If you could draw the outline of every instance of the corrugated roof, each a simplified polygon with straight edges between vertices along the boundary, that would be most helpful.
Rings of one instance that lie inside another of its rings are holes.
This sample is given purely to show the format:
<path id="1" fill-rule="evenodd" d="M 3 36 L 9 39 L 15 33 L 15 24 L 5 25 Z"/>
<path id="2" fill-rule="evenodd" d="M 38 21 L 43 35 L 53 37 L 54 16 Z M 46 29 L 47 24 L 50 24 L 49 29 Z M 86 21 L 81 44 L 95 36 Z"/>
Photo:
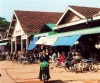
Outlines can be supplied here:
<path id="1" fill-rule="evenodd" d="M 50 38 L 59 37 L 69 36 L 82 35 L 92 34 L 96 34 L 100 33 L 100 26 L 96 27 L 95 27 L 84 29 L 71 31 L 59 33 L 54 32 L 50 32 L 48 37 Z"/>
<path id="2" fill-rule="evenodd" d="M 56 25 L 52 23 L 48 23 L 50 24 L 46 24 L 49 28 L 54 29 L 52 28 Z"/>

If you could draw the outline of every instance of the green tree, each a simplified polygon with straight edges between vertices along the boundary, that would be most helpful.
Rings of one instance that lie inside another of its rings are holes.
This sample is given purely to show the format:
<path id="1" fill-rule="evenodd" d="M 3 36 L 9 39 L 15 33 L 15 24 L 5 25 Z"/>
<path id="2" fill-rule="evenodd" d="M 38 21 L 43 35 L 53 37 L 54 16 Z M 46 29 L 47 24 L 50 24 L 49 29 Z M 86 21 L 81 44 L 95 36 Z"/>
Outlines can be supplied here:
<path id="1" fill-rule="evenodd" d="M 10 22 L 8 22 L 5 18 L 1 17 L 0 18 L 0 31 L 4 31 L 9 28 Z"/>

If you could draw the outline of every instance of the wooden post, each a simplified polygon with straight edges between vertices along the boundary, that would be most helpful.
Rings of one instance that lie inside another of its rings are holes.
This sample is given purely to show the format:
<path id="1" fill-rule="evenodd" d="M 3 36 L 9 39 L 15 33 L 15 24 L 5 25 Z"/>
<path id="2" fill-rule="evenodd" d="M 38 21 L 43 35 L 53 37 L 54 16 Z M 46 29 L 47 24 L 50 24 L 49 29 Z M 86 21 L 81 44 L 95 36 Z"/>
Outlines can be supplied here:
<path id="1" fill-rule="evenodd" d="M 15 36 L 15 53 L 17 50 L 17 36 Z"/>
<path id="2" fill-rule="evenodd" d="M 21 52 L 23 49 L 23 40 L 21 35 Z"/>

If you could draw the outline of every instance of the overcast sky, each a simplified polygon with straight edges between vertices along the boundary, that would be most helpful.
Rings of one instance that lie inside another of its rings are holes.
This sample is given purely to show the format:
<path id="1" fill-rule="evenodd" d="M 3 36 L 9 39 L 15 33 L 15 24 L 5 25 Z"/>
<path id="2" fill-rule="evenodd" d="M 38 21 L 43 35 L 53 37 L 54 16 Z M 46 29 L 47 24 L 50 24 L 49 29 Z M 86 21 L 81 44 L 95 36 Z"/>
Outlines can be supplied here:
<path id="1" fill-rule="evenodd" d="M 13 12 L 15 10 L 23 10 L 36 11 L 40 11 L 55 12 L 63 12 L 67 9 L 68 5 L 84 6 L 93 7 L 100 7 L 100 0 L 0 0 L 0 17 L 3 17 L 7 19 L 7 21 L 8 21 L 10 22 L 12 18 Z"/>

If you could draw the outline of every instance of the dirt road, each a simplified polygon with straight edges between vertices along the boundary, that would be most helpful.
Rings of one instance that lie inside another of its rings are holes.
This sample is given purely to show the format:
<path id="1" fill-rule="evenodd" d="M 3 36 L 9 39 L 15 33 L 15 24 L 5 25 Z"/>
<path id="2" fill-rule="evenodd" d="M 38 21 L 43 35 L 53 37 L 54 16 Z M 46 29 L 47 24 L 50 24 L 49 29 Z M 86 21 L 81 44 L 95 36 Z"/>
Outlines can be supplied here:
<path id="1" fill-rule="evenodd" d="M 44 83 L 38 79 L 37 79 L 39 71 L 39 64 L 31 64 L 27 65 L 27 64 L 25 65 L 21 64 L 13 63 L 10 61 L 0 61 L 0 73 L 2 76 L 0 78 L 0 83 Z M 48 83 L 100 83 L 100 70 L 98 70 L 98 72 L 93 73 L 89 72 L 79 73 L 67 72 L 62 68 L 53 68 L 52 70 L 50 69 L 51 78 Z"/>

